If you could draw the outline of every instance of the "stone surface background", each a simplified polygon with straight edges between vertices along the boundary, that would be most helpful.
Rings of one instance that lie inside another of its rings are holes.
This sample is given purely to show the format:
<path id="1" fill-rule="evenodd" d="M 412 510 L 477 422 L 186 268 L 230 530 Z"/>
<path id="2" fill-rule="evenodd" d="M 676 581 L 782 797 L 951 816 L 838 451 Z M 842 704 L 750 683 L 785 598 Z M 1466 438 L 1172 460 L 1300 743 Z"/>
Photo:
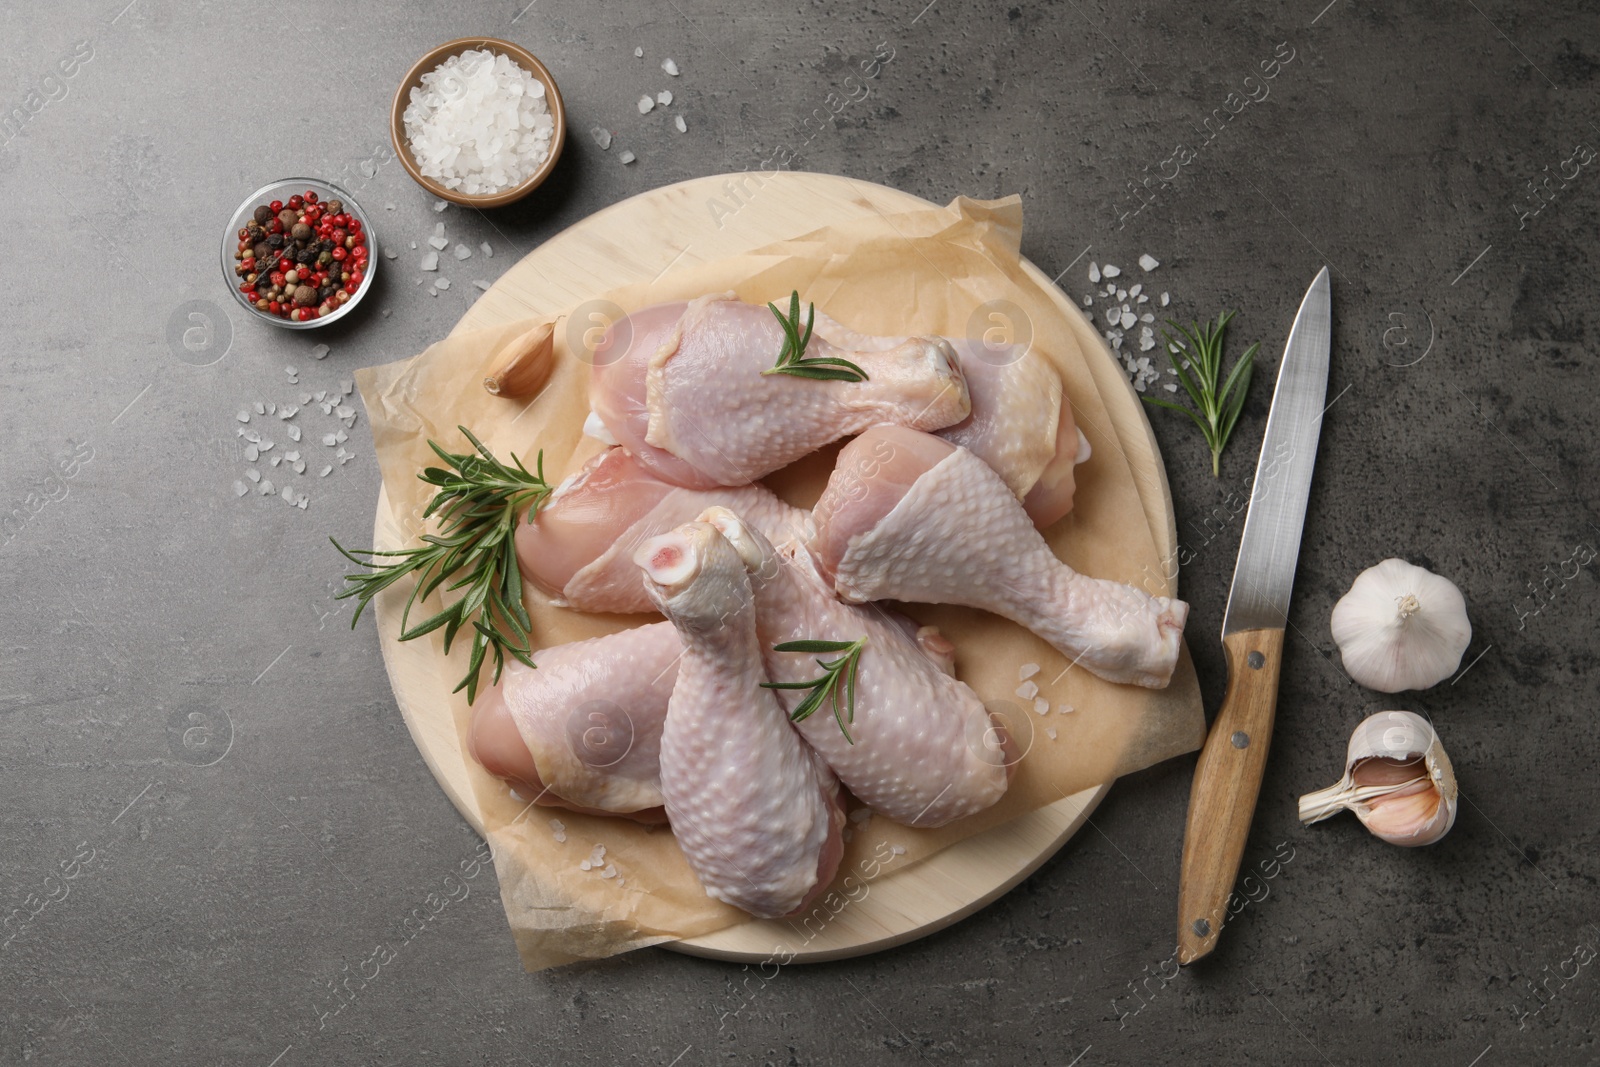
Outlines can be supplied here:
<path id="1" fill-rule="evenodd" d="M 216 5 L 98 0 L 0 9 L 0 205 L 5 334 L 0 429 L 0 1062 L 235 1064 L 485 1062 L 676 1064 L 1290 1062 L 1575 1063 L 1595 1060 L 1596 838 L 1596 527 L 1595 242 L 1600 170 L 1555 178 L 1581 145 L 1597 148 L 1597 11 L 1578 2 L 1037 3 L 532 3 Z M 1333 378 L 1292 615 L 1277 735 L 1245 864 L 1269 871 L 1209 962 L 1170 977 L 1177 871 L 1192 757 L 1125 780 L 1072 843 L 1002 902 L 934 937 L 866 960 L 784 969 L 776 978 L 662 951 L 531 977 L 520 972 L 488 869 L 465 879 L 477 842 L 424 769 L 391 699 L 370 621 L 351 633 L 328 535 L 364 544 L 379 478 L 358 420 L 351 462 L 305 485 L 307 510 L 231 490 L 244 471 L 234 416 L 242 404 L 295 399 L 286 364 L 309 390 L 334 388 L 357 367 L 410 354 L 446 332 L 486 281 L 561 228 L 633 193 L 689 177 L 757 167 L 780 145 L 799 167 L 882 182 L 934 199 L 1023 195 L 1027 254 L 1078 297 L 1090 262 L 1163 261 L 1150 280 L 1185 321 L 1236 307 L 1235 341 L 1261 340 L 1263 372 L 1218 480 L 1191 426 L 1153 411 L 1176 502 L 1194 651 L 1212 709 L 1226 682 L 1216 640 L 1276 360 L 1302 291 L 1323 263 L 1333 268 L 1336 328 Z M 544 58 L 564 88 L 574 136 L 554 179 L 527 203 L 491 214 L 433 210 L 388 151 L 388 101 L 399 76 L 431 44 L 473 32 L 512 38 Z M 297 172 L 345 182 L 390 244 L 424 240 L 435 222 L 496 256 L 444 265 L 454 287 L 430 298 L 409 251 L 385 267 L 362 315 L 318 334 L 271 331 L 230 305 L 214 260 L 218 230 L 246 192 Z M 1347 681 L 1327 629 L 1328 611 L 1358 570 L 1393 554 L 1436 568 L 1463 587 L 1476 628 L 1465 675 L 1428 692 L 1384 699 Z M 1347 817 L 1302 830 L 1293 799 L 1337 778 L 1349 727 L 1386 706 L 1432 715 L 1454 760 L 1464 794 L 1452 836 L 1421 852 L 1382 846 Z M 893 52 L 863 100 L 829 116 L 845 79 L 880 46 Z M 666 87 L 674 105 L 640 117 L 634 101 Z M 584 132 L 599 124 L 616 132 L 605 153 Z"/>

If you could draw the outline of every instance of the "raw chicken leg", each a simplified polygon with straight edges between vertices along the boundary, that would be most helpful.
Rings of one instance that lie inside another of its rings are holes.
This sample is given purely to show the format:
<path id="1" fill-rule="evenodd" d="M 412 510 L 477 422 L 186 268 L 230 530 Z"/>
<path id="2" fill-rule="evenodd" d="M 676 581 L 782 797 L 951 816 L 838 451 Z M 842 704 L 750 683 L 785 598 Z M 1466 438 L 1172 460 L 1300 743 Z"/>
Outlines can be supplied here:
<path id="1" fill-rule="evenodd" d="M 768 307 L 741 303 L 728 293 L 642 311 L 614 325 L 596 350 L 590 397 L 592 409 L 616 441 L 662 478 L 687 487 L 746 484 L 833 441 L 883 421 L 932 430 L 960 422 L 970 411 L 967 389 L 951 346 L 941 338 L 874 339 L 866 348 L 839 348 L 822 332 L 814 333 L 805 356 L 840 356 L 857 364 L 870 376 L 864 382 L 820 381 L 763 372 L 773 366 L 784 346 L 783 330 Z"/>
<path id="2" fill-rule="evenodd" d="M 712 525 L 692 522 L 646 542 L 635 555 L 651 598 L 679 631 L 684 647 L 661 739 L 660 780 L 669 820 L 684 854 L 709 895 L 760 917 L 776 917 L 800 910 L 831 881 L 842 853 L 842 813 L 834 777 L 794 731 L 773 692 L 760 686 L 766 679 L 756 632 L 752 588 L 739 556 Z"/>
<path id="3" fill-rule="evenodd" d="M 890 819 L 912 826 L 939 826 L 992 805 L 1006 790 L 1010 763 L 1000 741 L 1001 733 L 974 690 L 939 670 L 907 636 L 903 627 L 876 608 L 846 605 L 834 597 L 805 547 L 792 541 L 775 549 L 765 537 L 724 508 L 710 508 L 701 519 L 714 525 L 741 556 L 754 586 L 757 629 L 772 681 L 800 683 L 818 675 L 813 656 L 772 651 L 774 645 L 793 640 L 855 641 L 865 635 L 867 643 L 860 656 L 853 722 L 848 723 L 853 745 L 825 707 L 795 726 L 858 800 Z M 803 691 L 783 690 L 780 695 L 790 712 L 806 697 Z"/>
<path id="4" fill-rule="evenodd" d="M 937 432 L 939 436 L 972 452 L 996 471 L 1022 502 L 1036 526 L 1043 530 L 1072 509 L 1075 486 L 1075 466 L 1089 458 L 1089 444 L 1077 427 L 1059 374 L 1044 355 L 1031 349 L 1018 353 L 1015 345 L 992 347 L 979 340 L 952 341 L 958 353 L 971 398 L 971 414 L 960 423 Z"/>
<path id="5" fill-rule="evenodd" d="M 680 488 L 657 478 L 620 447 L 596 455 L 583 469 L 563 482 L 531 523 L 519 524 L 515 537 L 521 572 L 567 607 L 586 612 L 642 612 L 654 610 L 631 556 L 643 541 L 694 519 L 705 507 L 724 503 L 776 539 L 810 535 L 809 513 L 791 507 L 760 485 L 697 490 Z"/>
<path id="6" fill-rule="evenodd" d="M 537 670 L 513 661 L 508 663 L 501 680 L 476 706 L 469 742 L 474 756 L 492 774 L 526 786 L 536 802 L 592 813 L 628 815 L 650 823 L 663 820 L 658 757 L 662 730 L 682 643 L 671 624 L 656 623 L 589 640 L 543 649 L 536 653 Z"/>
<path id="7" fill-rule="evenodd" d="M 856 603 L 879 599 L 966 605 L 986 609 L 1024 625 L 1074 661 L 1107 680 L 1158 688 L 1167 685 L 1178 655 L 1188 605 L 1115 582 L 1085 577 L 1058 560 L 999 475 L 969 452 L 933 436 L 893 426 L 877 426 L 842 449 L 834 472 L 812 515 L 818 532 L 811 544 L 823 572 L 842 599 Z"/>

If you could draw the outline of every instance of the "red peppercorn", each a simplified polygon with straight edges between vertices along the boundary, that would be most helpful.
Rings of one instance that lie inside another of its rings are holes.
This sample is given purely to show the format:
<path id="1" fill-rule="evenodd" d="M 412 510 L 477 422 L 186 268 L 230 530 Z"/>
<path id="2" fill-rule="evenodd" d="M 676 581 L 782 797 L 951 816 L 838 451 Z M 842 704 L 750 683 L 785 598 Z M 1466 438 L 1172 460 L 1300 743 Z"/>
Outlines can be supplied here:
<path id="1" fill-rule="evenodd" d="M 347 249 L 337 246 L 331 250 L 331 257 L 336 261 L 342 261 L 346 259 L 348 254 Z"/>
<path id="2" fill-rule="evenodd" d="M 252 256 L 247 256 L 241 261 L 241 265 L 247 273 L 254 271 L 256 267 L 256 261 Z"/>
<path id="3" fill-rule="evenodd" d="M 356 219 L 352 219 L 348 225 L 348 229 L 353 233 L 359 233 L 362 229 L 362 223 Z"/>
<path id="4" fill-rule="evenodd" d="M 317 203 L 319 199 L 318 194 L 314 191 L 308 190 L 304 196 L 305 202 L 313 204 Z"/>
<path id="5" fill-rule="evenodd" d="M 304 205 L 304 200 L 300 195 L 296 194 L 291 196 L 287 204 L 290 209 L 298 211 Z"/>
<path id="6" fill-rule="evenodd" d="M 283 202 L 279 200 L 272 200 L 269 205 L 269 209 L 275 214 L 279 212 L 283 209 Z"/>
<path id="7" fill-rule="evenodd" d="M 280 220 L 272 219 L 268 227 L 269 232 L 275 234 L 283 234 L 284 228 Z"/>
<path id="8" fill-rule="evenodd" d="M 350 273 L 349 285 L 352 290 L 359 287 L 365 275 L 360 269 Z"/>
<path id="9" fill-rule="evenodd" d="M 281 304 L 277 301 L 269 301 L 268 308 L 269 312 L 275 315 L 281 313 Z"/>

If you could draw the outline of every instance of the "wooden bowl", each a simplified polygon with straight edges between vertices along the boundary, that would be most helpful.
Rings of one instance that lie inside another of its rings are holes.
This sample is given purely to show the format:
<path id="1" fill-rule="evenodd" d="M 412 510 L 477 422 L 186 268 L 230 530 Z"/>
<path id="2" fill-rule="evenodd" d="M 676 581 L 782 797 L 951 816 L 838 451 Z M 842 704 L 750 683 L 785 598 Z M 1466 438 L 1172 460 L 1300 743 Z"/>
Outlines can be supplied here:
<path id="1" fill-rule="evenodd" d="M 500 207 L 520 199 L 542 184 L 553 170 L 563 150 L 566 133 L 565 109 L 560 92 L 549 70 L 533 55 L 518 45 L 503 40 L 484 37 L 455 39 L 438 46 L 422 56 L 403 79 L 394 97 L 391 114 L 391 135 L 396 155 L 410 176 L 431 195 L 461 205 L 480 208 Z M 470 50 L 484 49 L 504 54 L 545 86 L 547 103 L 554 125 L 549 156 L 536 172 L 521 184 L 494 194 L 470 195 L 449 189 L 421 173 L 407 141 L 403 114 L 410 101 L 411 90 L 420 86 L 422 77 L 435 69 L 449 57 Z"/>

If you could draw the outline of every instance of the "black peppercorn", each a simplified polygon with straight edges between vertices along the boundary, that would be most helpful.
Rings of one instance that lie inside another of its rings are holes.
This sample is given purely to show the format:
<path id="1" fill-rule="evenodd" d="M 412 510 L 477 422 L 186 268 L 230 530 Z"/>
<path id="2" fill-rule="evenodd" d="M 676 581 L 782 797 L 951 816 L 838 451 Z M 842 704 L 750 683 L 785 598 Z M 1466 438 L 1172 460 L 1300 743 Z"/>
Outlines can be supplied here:
<path id="1" fill-rule="evenodd" d="M 272 234 L 267 237 L 266 242 L 270 249 L 279 249 L 284 248 L 285 240 L 282 234 Z"/>
<path id="2" fill-rule="evenodd" d="M 316 253 L 309 249 L 301 249 L 295 253 L 294 259 L 296 263 L 302 265 L 312 263 L 316 257 Z"/>

